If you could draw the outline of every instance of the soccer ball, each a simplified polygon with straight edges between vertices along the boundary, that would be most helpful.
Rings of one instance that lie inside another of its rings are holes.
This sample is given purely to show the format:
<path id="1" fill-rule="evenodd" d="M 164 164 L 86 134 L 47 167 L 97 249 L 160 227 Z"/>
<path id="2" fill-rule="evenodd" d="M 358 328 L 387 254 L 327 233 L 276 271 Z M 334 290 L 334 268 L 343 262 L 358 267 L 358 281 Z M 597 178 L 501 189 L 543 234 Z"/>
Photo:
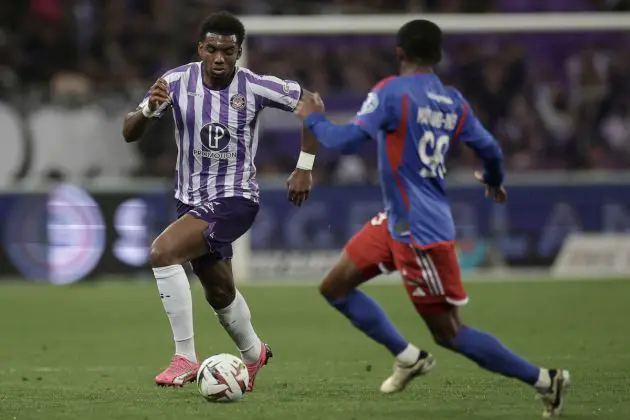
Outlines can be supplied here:
<path id="1" fill-rule="evenodd" d="M 244 396 L 249 379 L 249 374 L 247 368 L 240 358 L 228 354 L 217 354 L 203 361 L 197 374 L 197 384 L 199 392 L 208 400 L 214 402 L 234 402 L 239 400 Z"/>

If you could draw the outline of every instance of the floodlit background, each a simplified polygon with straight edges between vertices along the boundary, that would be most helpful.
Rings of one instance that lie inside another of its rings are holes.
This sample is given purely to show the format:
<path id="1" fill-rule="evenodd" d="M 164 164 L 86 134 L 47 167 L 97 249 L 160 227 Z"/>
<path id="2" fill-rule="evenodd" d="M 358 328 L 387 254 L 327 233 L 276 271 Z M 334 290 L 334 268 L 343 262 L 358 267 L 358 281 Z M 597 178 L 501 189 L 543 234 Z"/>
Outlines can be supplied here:
<path id="1" fill-rule="evenodd" d="M 447 18 L 444 60 L 438 70 L 442 78 L 462 91 L 486 126 L 497 136 L 505 152 L 513 203 L 503 208 L 487 205 L 469 179 L 478 162 L 464 147 L 454 147 L 448 159 L 452 198 L 465 267 L 550 267 L 567 235 L 575 231 L 624 232 L 630 227 L 626 172 L 630 159 L 630 30 L 624 23 L 627 1 L 554 0 L 332 1 L 243 1 L 216 2 L 163 0 L 107 1 L 34 0 L 0 5 L 0 117 L 1 125 L 0 184 L 8 193 L 0 196 L 3 231 L 2 274 L 65 282 L 79 280 L 90 274 L 145 274 L 149 242 L 172 218 L 171 185 L 176 153 L 172 118 L 164 119 L 139 144 L 125 145 L 120 135 L 123 115 L 135 107 L 150 84 L 167 69 L 194 60 L 197 24 L 204 14 L 224 8 L 248 17 L 268 16 L 249 25 L 244 64 L 260 73 L 298 80 L 307 88 L 321 92 L 333 119 L 346 122 L 356 112 L 369 88 L 382 78 L 397 71 L 392 44 L 398 21 L 383 29 L 383 20 L 393 16 L 405 20 L 415 12 Z M 269 109 L 262 114 L 262 135 L 256 163 L 263 191 L 263 209 L 245 247 L 255 252 L 246 258 L 244 277 L 253 266 L 260 278 L 318 277 L 335 252 L 372 215 L 381 209 L 373 143 L 356 155 L 341 156 L 337 151 L 322 149 L 315 168 L 316 189 L 311 203 L 298 213 L 284 201 L 283 182 L 294 166 L 299 149 L 299 124 L 292 115 Z M 48 194 L 86 196 L 79 208 L 91 208 L 98 223 L 77 231 L 77 211 L 63 211 L 65 204 L 45 205 Z M 269 25 L 269 19 L 297 13 L 314 19 L 283 34 L 269 33 L 269 27 L 285 28 L 287 21 Z M 361 24 L 361 30 L 348 34 L 329 29 L 329 19 L 346 14 L 349 29 L 364 14 L 379 13 Z M 516 20 L 512 31 L 491 29 L 503 20 L 488 13 L 506 13 Z M 565 17 L 583 16 L 568 30 L 558 30 L 557 23 Z M 60 181 L 83 189 L 73 193 L 52 189 Z M 537 17 L 553 17 L 546 26 L 526 30 Z M 23 206 L 40 215 L 25 224 Z M 292 260 L 283 257 L 287 250 L 300 251 Z M 458 28 L 457 20 L 467 20 L 465 32 Z M 612 17 L 622 22 L 609 27 L 606 20 Z M 26 202 L 35 199 L 42 193 L 39 207 Z"/>
<path id="2" fill-rule="evenodd" d="M 440 359 L 437 372 L 402 395 L 384 400 L 377 387 L 391 369 L 389 355 L 356 332 L 321 299 L 314 285 L 332 263 L 347 240 L 382 207 L 373 143 L 353 156 L 322 148 L 315 163 L 315 187 L 310 201 L 300 210 L 287 203 L 284 183 L 299 155 L 299 123 L 293 115 L 264 110 L 256 165 L 262 190 L 261 210 L 252 231 L 238 243 L 233 263 L 260 333 L 277 354 L 257 381 L 257 391 L 235 406 L 208 406 L 191 387 L 170 392 L 155 389 L 151 380 L 171 356 L 171 338 L 148 263 L 150 242 L 174 218 L 172 190 L 176 152 L 171 117 L 154 126 L 140 143 L 126 145 L 121 135 L 123 116 L 138 105 L 148 87 L 167 69 L 194 60 L 197 26 L 204 15 L 226 8 L 244 18 L 248 34 L 244 64 L 256 72 L 299 81 L 306 88 L 320 92 L 334 121 L 345 122 L 354 116 L 370 87 L 396 70 L 393 35 L 403 22 L 419 16 L 436 20 L 446 31 L 444 58 L 437 71 L 444 81 L 460 89 L 505 150 L 510 203 L 501 207 L 488 202 L 471 176 L 478 163 L 466 148 L 454 146 L 447 160 L 449 193 L 457 226 L 460 261 L 471 302 L 463 318 L 500 336 L 508 344 L 542 365 L 570 367 L 577 382 L 568 405 L 569 418 L 628 419 L 630 371 L 625 319 L 630 293 L 629 282 L 604 280 L 612 277 L 628 279 L 630 266 L 630 0 L 0 0 L 0 389 L 0 419 L 180 419 L 184 417 L 268 419 L 530 419 L 540 413 L 527 388 L 487 375 L 468 362 L 435 347 L 406 299 L 396 274 L 368 291 L 380 301 L 406 335 Z M 220 352 L 235 352 L 194 284 L 198 352 L 202 358 Z"/>

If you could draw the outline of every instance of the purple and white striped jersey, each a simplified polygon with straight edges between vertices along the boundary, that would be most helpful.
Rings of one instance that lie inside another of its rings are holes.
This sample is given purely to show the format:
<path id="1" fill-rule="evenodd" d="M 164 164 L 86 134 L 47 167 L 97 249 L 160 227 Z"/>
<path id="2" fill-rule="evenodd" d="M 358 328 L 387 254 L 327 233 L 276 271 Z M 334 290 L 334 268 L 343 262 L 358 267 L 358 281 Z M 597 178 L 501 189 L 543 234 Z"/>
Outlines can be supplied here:
<path id="1" fill-rule="evenodd" d="M 186 204 L 195 206 L 216 198 L 238 196 L 258 201 L 259 195 L 254 159 L 258 144 L 258 113 L 266 107 L 272 107 L 290 112 L 295 109 L 302 93 L 301 87 L 297 82 L 282 80 L 276 77 L 258 75 L 245 68 L 237 67 L 233 82 L 223 90 L 212 90 L 203 85 L 201 62 L 194 62 L 168 71 L 162 77 L 168 82 L 168 90 L 172 103 L 178 152 L 175 180 L 175 198 Z M 147 93 L 140 107 L 149 99 Z"/>

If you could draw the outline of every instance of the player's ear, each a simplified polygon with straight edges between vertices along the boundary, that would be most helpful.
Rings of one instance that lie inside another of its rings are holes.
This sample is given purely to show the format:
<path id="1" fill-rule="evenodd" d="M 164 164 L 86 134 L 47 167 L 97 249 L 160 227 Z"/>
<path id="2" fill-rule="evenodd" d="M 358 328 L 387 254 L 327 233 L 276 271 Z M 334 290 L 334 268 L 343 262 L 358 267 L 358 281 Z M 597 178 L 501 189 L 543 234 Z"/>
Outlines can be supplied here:
<path id="1" fill-rule="evenodd" d="M 239 46 L 237 56 L 237 60 L 241 58 L 242 53 L 243 49 L 242 51 L 242 46 Z"/>
<path id="2" fill-rule="evenodd" d="M 203 58 L 203 53 L 204 49 L 203 48 L 203 43 L 198 41 L 197 52 L 200 58 Z"/>
<path id="3" fill-rule="evenodd" d="M 399 62 L 400 61 L 404 61 L 405 59 L 405 55 L 403 49 L 400 47 L 396 47 L 396 56 Z"/>

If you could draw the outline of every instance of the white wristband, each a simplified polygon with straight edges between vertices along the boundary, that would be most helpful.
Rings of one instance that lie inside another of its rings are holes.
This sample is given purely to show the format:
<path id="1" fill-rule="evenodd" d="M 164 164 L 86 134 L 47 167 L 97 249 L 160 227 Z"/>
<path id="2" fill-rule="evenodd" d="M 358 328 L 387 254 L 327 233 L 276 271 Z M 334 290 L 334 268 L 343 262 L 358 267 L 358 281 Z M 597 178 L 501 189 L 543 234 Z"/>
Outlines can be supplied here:
<path id="1" fill-rule="evenodd" d="M 150 110 L 148 102 L 144 104 L 144 105 L 142 108 L 142 113 L 145 118 L 151 118 L 154 116 L 154 112 Z"/>
<path id="2" fill-rule="evenodd" d="M 315 159 L 315 155 L 311 154 L 301 151 L 298 160 L 296 167 L 298 169 L 305 170 L 309 171 L 313 169 Z"/>

